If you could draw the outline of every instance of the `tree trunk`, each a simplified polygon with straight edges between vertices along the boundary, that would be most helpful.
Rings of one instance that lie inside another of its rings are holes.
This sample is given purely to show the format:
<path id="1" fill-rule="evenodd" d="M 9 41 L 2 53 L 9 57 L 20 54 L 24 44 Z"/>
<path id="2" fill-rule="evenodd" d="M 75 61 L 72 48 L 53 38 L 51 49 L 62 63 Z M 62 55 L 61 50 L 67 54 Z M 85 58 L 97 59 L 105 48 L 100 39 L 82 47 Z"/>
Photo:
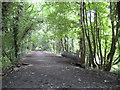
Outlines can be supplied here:
<path id="1" fill-rule="evenodd" d="M 81 63 L 84 64 L 85 64 L 85 61 L 86 51 L 85 38 L 85 31 L 84 18 L 84 5 L 85 5 L 84 1 L 82 1 L 80 7 L 80 13 L 81 13 L 80 17 L 81 21 L 82 33 L 82 45 L 83 49 L 81 55 Z"/>
<path id="2" fill-rule="evenodd" d="M 17 43 L 18 39 L 18 26 L 19 16 L 18 18 L 19 12 L 19 8 L 15 9 L 17 10 L 17 13 L 14 13 L 15 17 L 12 18 L 14 18 L 14 22 L 12 23 L 14 23 L 13 30 L 13 34 L 14 44 L 15 56 L 17 59 L 18 50 L 19 52 L 18 41 Z"/>
<path id="3" fill-rule="evenodd" d="M 114 22 L 113 18 L 115 18 L 111 15 L 113 14 L 112 2 L 110 2 L 110 10 L 111 16 L 110 16 L 112 28 L 112 41 L 110 51 L 107 56 L 108 63 L 106 65 L 104 70 L 106 71 L 110 71 L 112 64 L 113 57 L 116 49 L 116 40 L 115 29 L 114 31 L 115 27 Z"/>
<path id="4" fill-rule="evenodd" d="M 96 66 L 94 62 L 94 55 L 92 49 L 91 40 L 90 39 L 89 30 L 86 30 L 85 28 L 85 34 L 87 38 L 89 49 L 89 58 L 90 56 L 89 63 L 90 61 L 89 66 L 91 66 L 91 63 L 95 69 Z M 85 12 L 86 16 L 86 27 L 88 27 L 87 12 L 86 14 Z M 86 13 L 86 9 L 85 7 L 85 11 Z M 88 31 L 88 32 L 87 33 L 87 31 Z"/>

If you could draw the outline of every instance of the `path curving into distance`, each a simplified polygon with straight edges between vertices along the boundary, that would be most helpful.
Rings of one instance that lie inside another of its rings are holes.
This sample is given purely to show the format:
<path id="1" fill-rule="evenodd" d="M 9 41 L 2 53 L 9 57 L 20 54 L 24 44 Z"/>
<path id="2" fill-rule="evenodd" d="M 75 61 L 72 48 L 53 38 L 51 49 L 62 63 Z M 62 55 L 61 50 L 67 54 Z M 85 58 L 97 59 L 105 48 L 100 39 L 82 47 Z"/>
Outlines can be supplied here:
<path id="1" fill-rule="evenodd" d="M 22 65 L 22 66 L 18 68 L 14 68 L 14 70 L 13 72 L 8 74 L 8 76 L 4 76 L 2 82 L 3 89 L 4 88 L 99 88 L 114 87 L 118 86 L 119 82 L 118 81 L 118 75 L 116 74 L 108 73 L 97 71 L 87 70 L 79 67 L 72 64 L 74 62 L 71 59 L 60 56 L 50 53 L 43 51 L 32 51 L 31 53 L 27 55 L 27 57 L 21 62 L 26 63 L 28 63 L 28 65 Z"/>

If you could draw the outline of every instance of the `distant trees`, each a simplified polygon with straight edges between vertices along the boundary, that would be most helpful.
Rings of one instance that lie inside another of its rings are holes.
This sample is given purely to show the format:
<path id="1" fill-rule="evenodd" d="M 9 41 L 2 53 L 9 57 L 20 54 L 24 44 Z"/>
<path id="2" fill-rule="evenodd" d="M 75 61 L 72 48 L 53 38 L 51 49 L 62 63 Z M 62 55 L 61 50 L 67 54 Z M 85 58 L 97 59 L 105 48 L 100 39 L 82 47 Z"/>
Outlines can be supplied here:
<path id="1" fill-rule="evenodd" d="M 110 71 L 112 65 L 119 63 L 120 59 L 120 29 L 119 31 L 120 23 L 120 16 L 119 12 L 120 8 L 119 2 L 80 2 L 55 2 L 37 3 L 17 2 L 3 2 L 2 5 L 2 37 L 3 41 L 4 41 L 2 46 L 3 48 L 2 54 L 3 58 L 2 62 L 5 63 L 8 61 L 11 63 L 13 63 L 20 60 L 17 59 L 18 54 L 22 52 L 26 52 L 30 50 L 39 49 L 44 50 L 51 51 L 55 53 L 61 53 L 61 51 L 74 52 L 75 54 L 76 52 L 79 57 L 79 62 L 83 64 L 87 67 L 97 68 L 102 70 L 109 71 Z"/>
<path id="2" fill-rule="evenodd" d="M 65 51 L 79 52 L 79 56 L 80 60 L 79 61 L 87 66 L 95 68 L 101 69 L 106 71 L 110 71 L 111 67 L 114 63 L 115 62 L 119 63 L 119 48 L 118 50 L 119 45 L 116 43 L 119 43 L 118 38 L 119 40 L 118 33 L 119 35 L 118 22 L 118 14 L 116 13 L 118 9 L 116 8 L 119 7 L 118 3 L 114 2 L 107 3 L 103 2 L 90 2 L 79 2 L 81 3 L 76 2 L 74 3 L 49 3 L 47 7 L 52 8 L 51 13 L 47 16 L 48 20 L 48 22 L 53 29 L 51 30 L 56 32 L 58 32 L 53 34 L 56 35 L 56 38 L 59 38 L 60 34 L 63 39 L 60 40 L 62 41 L 66 41 L 58 47 L 62 47 L 65 46 Z M 71 45 L 65 43 L 72 43 L 73 48 L 71 48 Z M 72 40 L 74 41 L 70 41 L 71 38 L 75 38 Z M 71 37 L 70 33 L 72 32 L 72 37 Z M 60 27 L 61 29 L 57 28 Z M 67 21 L 67 25 L 66 23 Z M 67 40 L 66 38 L 67 36 Z M 117 58 L 117 62 L 116 60 Z"/>
<path id="3" fill-rule="evenodd" d="M 32 45 L 27 45 L 27 43 L 29 42 L 28 39 L 29 37 L 30 39 L 29 32 L 35 28 L 36 24 L 37 20 L 36 21 L 37 17 L 36 14 L 38 10 L 34 8 L 35 9 L 31 8 L 35 5 L 28 3 L 24 3 L 20 2 L 22 3 L 16 2 L 2 2 L 2 42 L 3 40 L 2 45 L 2 53 L 3 59 L 2 57 L 3 68 L 6 67 L 4 68 L 8 67 L 6 63 L 10 63 L 10 65 L 14 65 L 15 64 L 19 61 L 18 54 L 20 54 L 22 52 L 26 52 L 27 48 L 28 47 Z M 33 18 L 36 16 L 36 19 Z M 34 23 L 35 25 L 33 25 Z"/>

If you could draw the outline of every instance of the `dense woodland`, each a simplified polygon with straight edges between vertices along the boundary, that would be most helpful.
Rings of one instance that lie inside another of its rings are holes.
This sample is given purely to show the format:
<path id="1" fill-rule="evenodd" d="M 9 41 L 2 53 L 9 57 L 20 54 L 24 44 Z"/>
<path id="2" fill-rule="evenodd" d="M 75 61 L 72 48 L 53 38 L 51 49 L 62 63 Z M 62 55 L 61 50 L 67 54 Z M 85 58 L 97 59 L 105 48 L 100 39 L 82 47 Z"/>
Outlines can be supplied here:
<path id="1" fill-rule="evenodd" d="M 46 2 L 42 3 L 20 2 L 2 2 L 2 56 L 1 58 L 2 62 L 2 66 L 3 70 L 4 70 L 14 65 L 20 61 L 19 57 L 20 53 L 27 53 L 33 50 L 38 50 L 49 51 L 54 53 L 59 54 L 63 51 L 72 52 L 76 53 L 79 57 L 79 60 L 81 64 L 85 65 L 86 68 L 91 68 L 106 71 L 110 71 L 112 67 L 112 66 L 116 65 L 113 68 L 117 69 L 120 73 L 119 66 L 120 68 L 120 11 L 120 2 Z"/>

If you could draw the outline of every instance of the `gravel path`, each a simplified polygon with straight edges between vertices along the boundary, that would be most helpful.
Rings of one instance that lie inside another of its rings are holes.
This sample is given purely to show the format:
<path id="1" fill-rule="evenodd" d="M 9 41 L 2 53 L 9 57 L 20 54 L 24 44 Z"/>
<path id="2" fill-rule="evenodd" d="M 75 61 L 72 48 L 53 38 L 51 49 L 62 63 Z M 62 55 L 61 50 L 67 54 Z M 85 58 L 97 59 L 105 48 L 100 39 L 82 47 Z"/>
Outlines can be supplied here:
<path id="1" fill-rule="evenodd" d="M 112 87 L 116 87 L 120 86 L 120 84 L 118 81 L 118 74 L 108 73 L 97 71 L 87 70 L 79 67 L 72 64 L 73 62 L 73 60 L 67 58 L 43 51 L 33 51 L 21 62 L 26 63 L 28 63 L 28 65 L 22 65 L 22 66 L 18 68 L 14 68 L 14 71 L 8 74 L 7 76 L 3 77 L 3 82 L 2 84 L 3 88 L 103 88 Z"/>

